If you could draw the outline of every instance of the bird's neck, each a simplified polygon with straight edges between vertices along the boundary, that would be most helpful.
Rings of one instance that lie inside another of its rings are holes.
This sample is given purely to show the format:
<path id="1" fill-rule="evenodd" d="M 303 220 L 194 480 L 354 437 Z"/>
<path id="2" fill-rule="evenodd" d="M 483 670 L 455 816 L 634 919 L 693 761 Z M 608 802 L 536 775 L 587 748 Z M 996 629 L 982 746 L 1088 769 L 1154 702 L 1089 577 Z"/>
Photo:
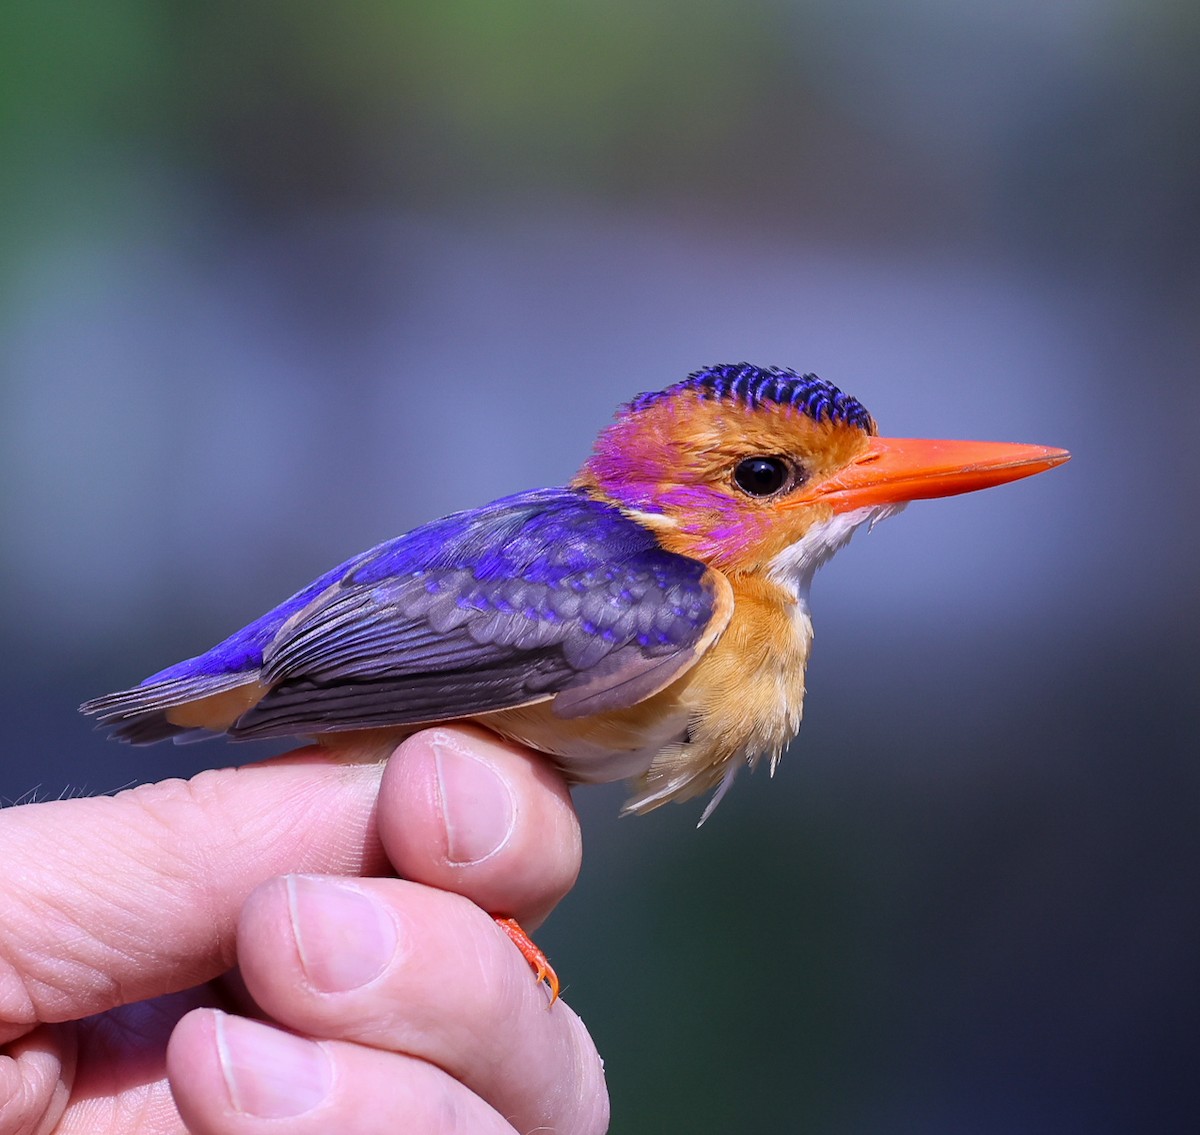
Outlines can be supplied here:
<path id="1" fill-rule="evenodd" d="M 881 506 L 838 515 L 814 524 L 802 538 L 776 554 L 763 567 L 726 573 L 734 596 L 734 612 L 721 638 L 685 680 L 696 712 L 689 746 L 663 752 L 646 773 L 640 794 L 630 803 L 634 810 L 652 807 L 663 800 L 718 789 L 704 816 L 708 816 L 743 762 L 753 766 L 760 754 L 767 754 L 773 772 L 782 752 L 800 728 L 805 694 L 805 674 L 814 634 L 807 600 L 814 573 L 865 524 L 875 523 L 899 509 Z"/>

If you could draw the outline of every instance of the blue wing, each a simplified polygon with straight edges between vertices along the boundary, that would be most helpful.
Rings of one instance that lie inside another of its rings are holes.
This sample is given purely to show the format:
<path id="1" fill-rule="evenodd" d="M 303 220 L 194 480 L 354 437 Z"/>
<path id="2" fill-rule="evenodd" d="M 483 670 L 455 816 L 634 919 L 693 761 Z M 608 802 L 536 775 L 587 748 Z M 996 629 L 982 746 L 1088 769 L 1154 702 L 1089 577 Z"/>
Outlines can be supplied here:
<path id="1" fill-rule="evenodd" d="M 121 738 L 144 743 L 188 729 L 171 721 L 171 708 L 253 683 L 266 692 L 227 726 L 234 737 L 262 737 L 418 723 L 479 714 L 554 697 L 555 713 L 577 717 L 632 705 L 662 688 L 693 664 L 730 616 L 725 579 L 700 562 L 663 550 L 650 532 L 613 507 L 566 488 L 526 492 L 428 524 L 345 563 L 206 654 L 162 672 L 135 688 L 85 705 Z"/>

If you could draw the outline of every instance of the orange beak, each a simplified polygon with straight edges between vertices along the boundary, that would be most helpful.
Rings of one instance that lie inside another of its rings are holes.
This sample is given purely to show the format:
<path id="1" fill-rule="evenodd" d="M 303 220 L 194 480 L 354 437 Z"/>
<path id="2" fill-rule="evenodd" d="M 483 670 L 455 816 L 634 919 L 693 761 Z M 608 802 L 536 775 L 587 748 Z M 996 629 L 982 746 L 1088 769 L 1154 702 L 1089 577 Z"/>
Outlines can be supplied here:
<path id="1" fill-rule="evenodd" d="M 838 473 L 807 487 L 796 500 L 827 502 L 837 512 L 848 512 L 861 508 L 955 495 L 1027 477 L 1068 461 L 1070 454 L 1065 450 L 1039 446 L 1010 443 L 871 437 L 866 451 Z"/>

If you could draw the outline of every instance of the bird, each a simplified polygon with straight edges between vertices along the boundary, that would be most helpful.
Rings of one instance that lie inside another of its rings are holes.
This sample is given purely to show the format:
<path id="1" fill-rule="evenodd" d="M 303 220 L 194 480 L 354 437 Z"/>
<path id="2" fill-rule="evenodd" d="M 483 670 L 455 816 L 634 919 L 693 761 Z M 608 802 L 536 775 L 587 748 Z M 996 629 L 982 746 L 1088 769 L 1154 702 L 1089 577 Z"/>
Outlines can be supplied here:
<path id="1" fill-rule="evenodd" d="M 427 523 L 345 561 L 207 651 L 80 707 L 119 740 L 139 744 L 225 734 L 236 740 L 308 735 L 324 745 L 389 754 L 401 738 L 429 724 L 468 720 L 550 756 L 572 784 L 631 780 L 628 814 L 712 792 L 699 822 L 705 822 L 740 770 L 767 758 L 772 770 L 800 728 L 812 636 L 809 595 L 814 574 L 861 528 L 893 515 L 911 501 L 964 493 L 1034 475 L 1069 460 L 1066 450 L 1025 444 L 883 437 L 862 402 L 815 375 L 741 363 L 704 367 L 662 390 L 640 394 L 619 409 L 576 476 L 564 486 L 522 492 Z M 557 997 L 557 979 L 545 958 L 513 920 L 494 915 Z"/>

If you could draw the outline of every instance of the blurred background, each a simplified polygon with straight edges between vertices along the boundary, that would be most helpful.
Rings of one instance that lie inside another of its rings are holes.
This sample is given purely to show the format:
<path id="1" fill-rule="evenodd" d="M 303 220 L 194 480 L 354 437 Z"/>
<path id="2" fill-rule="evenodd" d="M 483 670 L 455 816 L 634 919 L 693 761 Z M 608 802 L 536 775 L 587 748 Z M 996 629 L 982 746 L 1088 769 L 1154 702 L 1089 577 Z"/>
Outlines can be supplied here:
<path id="1" fill-rule="evenodd" d="M 6 802 L 97 792 L 262 754 L 221 744 L 132 750 L 104 742 L 74 707 L 208 646 L 344 557 L 446 511 L 570 476 L 616 404 L 710 363 L 746 360 L 814 371 L 863 399 L 887 433 L 996 438 L 1068 446 L 1076 457 L 1064 470 L 977 496 L 918 505 L 841 554 L 815 586 L 816 643 L 805 727 L 774 780 L 746 775 L 699 833 L 699 804 L 618 821 L 619 786 L 579 792 L 587 849 L 581 883 L 540 935 L 606 1058 L 617 1132 L 1091 1133 L 1196 1131 L 1200 1012 L 1197 465 L 1192 435 L 1200 421 L 1200 8 L 1174 0 L 984 3 L 819 0 L 206 4 L 113 0 L 104 5 L 7 5 L 0 9 L 0 566 Z"/>

